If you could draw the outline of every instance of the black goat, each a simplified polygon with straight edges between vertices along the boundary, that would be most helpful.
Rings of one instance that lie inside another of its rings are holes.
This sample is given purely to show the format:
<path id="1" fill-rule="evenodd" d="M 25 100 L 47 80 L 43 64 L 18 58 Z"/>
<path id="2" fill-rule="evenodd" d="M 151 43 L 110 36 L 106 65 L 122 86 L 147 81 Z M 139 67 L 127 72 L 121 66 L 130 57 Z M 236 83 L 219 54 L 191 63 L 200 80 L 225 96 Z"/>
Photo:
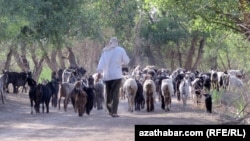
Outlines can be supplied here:
<path id="1" fill-rule="evenodd" d="M 8 93 L 9 93 L 8 89 L 8 85 L 11 83 L 13 86 L 13 93 L 17 93 L 16 94 L 18 93 L 18 89 L 21 85 L 22 87 L 23 85 L 24 89 L 27 81 L 27 78 L 31 78 L 32 76 L 31 72 L 30 71 L 28 72 L 14 72 L 4 71 L 4 75 L 5 73 L 8 77 L 6 84 L 4 88 L 4 90 Z"/>
<path id="2" fill-rule="evenodd" d="M 141 111 L 139 110 L 144 109 L 145 103 L 145 99 L 143 93 L 143 87 L 141 83 L 140 84 L 139 80 L 136 80 L 137 85 L 138 87 L 135 98 L 135 111 Z"/>
<path id="3" fill-rule="evenodd" d="M 86 112 L 89 116 L 92 109 L 93 109 L 94 101 L 94 88 L 87 87 L 83 87 L 83 90 L 86 92 L 87 96 L 86 111 Z"/>
<path id="4" fill-rule="evenodd" d="M 205 102 L 206 110 L 208 113 L 212 113 L 212 96 L 209 94 L 203 94 L 205 97 Z"/>
<path id="5" fill-rule="evenodd" d="M 35 102 L 36 96 L 36 91 L 37 83 L 34 79 L 30 78 L 28 78 L 27 81 L 29 87 L 30 87 L 29 91 L 29 95 L 31 110 L 31 114 L 33 114 L 33 102 Z"/>
<path id="6" fill-rule="evenodd" d="M 38 84 L 36 88 L 35 105 L 35 109 L 37 113 L 40 113 L 40 104 L 42 104 L 42 111 L 44 114 L 44 103 L 46 106 L 46 112 L 49 113 L 49 103 L 51 98 L 52 98 L 52 104 L 55 108 L 56 107 L 56 103 L 53 103 L 54 102 L 58 100 L 53 100 L 53 99 L 57 99 L 57 95 L 59 88 L 59 84 L 57 80 L 52 80 L 50 81 L 46 84 Z"/>

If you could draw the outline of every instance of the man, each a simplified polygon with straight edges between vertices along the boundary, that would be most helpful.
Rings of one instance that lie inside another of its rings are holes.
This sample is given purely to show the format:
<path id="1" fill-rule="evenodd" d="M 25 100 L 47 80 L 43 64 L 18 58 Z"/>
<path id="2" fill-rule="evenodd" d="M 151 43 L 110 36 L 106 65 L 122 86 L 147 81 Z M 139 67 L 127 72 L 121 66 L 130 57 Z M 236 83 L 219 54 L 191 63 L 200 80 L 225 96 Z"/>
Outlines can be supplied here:
<path id="1" fill-rule="evenodd" d="M 112 117 L 119 117 L 117 113 L 119 101 L 119 91 L 122 81 L 123 76 L 122 71 L 122 66 L 128 64 L 130 59 L 129 58 L 124 48 L 118 45 L 118 41 L 116 37 L 112 37 L 110 40 L 108 45 L 104 48 L 100 59 L 98 64 L 97 71 L 98 73 L 102 73 L 103 75 L 103 79 L 105 83 L 106 97 L 106 106 L 109 113 Z"/>

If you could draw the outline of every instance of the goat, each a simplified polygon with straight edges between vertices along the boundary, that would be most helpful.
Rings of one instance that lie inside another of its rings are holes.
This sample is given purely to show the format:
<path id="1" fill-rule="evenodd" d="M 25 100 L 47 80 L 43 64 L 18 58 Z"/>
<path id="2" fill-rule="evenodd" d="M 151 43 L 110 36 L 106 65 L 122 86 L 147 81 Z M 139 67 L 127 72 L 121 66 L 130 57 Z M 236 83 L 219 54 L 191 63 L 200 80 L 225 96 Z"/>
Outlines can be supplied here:
<path id="1" fill-rule="evenodd" d="M 87 102 L 85 107 L 86 111 L 86 112 L 89 116 L 91 110 L 93 109 L 94 105 L 95 93 L 95 89 L 94 87 L 90 87 L 81 81 L 76 81 L 74 85 L 75 90 L 76 89 L 83 90 L 87 95 Z M 74 90 L 73 88 L 73 90 L 70 95 L 72 96 L 70 96 L 71 98 L 71 102 L 74 108 L 76 105 L 75 106 L 76 102 L 75 104 L 76 98 L 74 92 L 73 94 Z M 76 108 L 75 111 L 76 113 Z M 67 106 L 67 103 L 66 104 Z"/>
<path id="2" fill-rule="evenodd" d="M 87 96 L 86 111 L 86 112 L 89 116 L 92 109 L 93 109 L 94 101 L 94 88 L 88 87 L 83 87 L 83 90 L 86 92 Z"/>
<path id="3" fill-rule="evenodd" d="M 29 88 L 30 86 L 29 93 L 30 104 L 31 110 L 31 114 L 33 114 L 33 101 L 35 104 L 36 100 L 35 102 L 36 96 L 36 89 L 37 83 L 34 79 L 30 78 L 28 78 L 27 81 Z"/>
<path id="4" fill-rule="evenodd" d="M 85 112 L 86 108 L 87 100 L 87 96 L 86 92 L 82 89 L 82 85 L 81 81 L 76 81 L 74 85 L 74 88 L 71 94 L 72 96 L 71 95 L 72 99 L 70 99 L 74 102 L 72 102 L 75 112 L 79 111 L 78 112 L 78 116 L 81 117 L 82 117 Z"/>
<path id="5" fill-rule="evenodd" d="M 63 72 L 65 70 L 61 69 L 57 70 L 59 71 L 53 71 L 51 74 L 51 81 L 52 79 L 56 79 L 59 81 L 57 82 L 62 82 L 62 78 Z"/>
<path id="6" fill-rule="evenodd" d="M 78 114 L 80 117 L 83 116 L 84 112 L 85 113 L 87 101 L 87 95 L 85 91 L 81 90 L 80 90 L 76 92 L 75 93 L 75 109 L 78 110 Z"/>
<path id="7" fill-rule="evenodd" d="M 96 83 L 94 77 L 91 75 L 90 75 L 87 80 L 88 86 L 88 87 L 92 87 L 93 88 Z"/>
<path id="8" fill-rule="evenodd" d="M 145 101 L 145 99 L 143 93 L 143 87 L 139 80 L 136 80 L 137 86 L 138 87 L 135 97 L 135 111 L 141 111 L 139 110 L 144 109 Z"/>
<path id="9" fill-rule="evenodd" d="M 177 96 L 177 100 L 180 101 L 181 100 L 181 96 L 179 86 L 180 88 L 180 83 L 181 83 L 185 76 L 185 74 L 183 73 L 179 73 L 181 74 L 177 74 L 175 78 L 174 80 L 173 78 L 174 84 L 174 90 L 176 94 L 175 95 Z"/>
<path id="10" fill-rule="evenodd" d="M 211 81 L 212 89 L 219 91 L 219 77 L 217 71 L 211 70 Z"/>
<path id="11" fill-rule="evenodd" d="M 94 93 L 95 91 L 94 102 L 94 107 L 97 107 L 97 110 L 99 110 L 103 109 L 104 99 L 104 84 L 102 83 L 95 83 L 94 86 L 94 91 L 95 89 Z"/>
<path id="12" fill-rule="evenodd" d="M 73 89 L 70 93 L 69 91 L 69 97 L 67 98 L 68 100 L 71 99 L 71 102 L 75 111 L 76 112 L 77 112 L 76 101 L 76 95 L 79 94 L 82 89 L 82 87 L 83 83 L 80 81 L 76 81 L 74 84 Z"/>
<path id="13" fill-rule="evenodd" d="M 156 86 L 154 81 L 150 79 L 146 79 L 143 84 L 143 88 L 145 100 L 146 100 L 147 112 L 155 111 L 154 110 L 155 94 L 156 92 Z"/>
<path id="14" fill-rule="evenodd" d="M 168 76 L 163 76 L 165 75 L 161 76 L 162 75 L 158 76 L 158 77 L 155 84 L 156 86 L 156 92 L 158 93 L 159 97 L 159 101 L 163 102 L 162 103 L 161 108 L 164 109 L 165 109 L 165 104 L 164 106 L 165 102 L 164 104 L 164 98 L 162 94 L 161 86 L 162 84 L 162 80 L 166 79 L 170 79 L 169 78 Z"/>
<path id="15" fill-rule="evenodd" d="M 103 83 L 103 74 L 101 73 L 95 73 L 91 76 L 94 78 L 94 84 L 99 82 L 102 83 Z"/>
<path id="16" fill-rule="evenodd" d="M 134 102 L 136 94 L 138 87 L 135 79 L 131 78 L 127 78 L 129 79 L 126 79 L 124 83 L 122 89 L 123 87 L 123 92 L 124 90 L 126 97 L 127 95 L 128 103 L 128 111 L 133 112 L 134 104 Z"/>
<path id="17" fill-rule="evenodd" d="M 85 75 L 86 71 L 83 67 L 78 68 L 80 67 L 74 68 L 70 67 L 70 68 L 64 70 L 62 76 L 62 82 L 68 82 L 73 83 L 78 80 L 79 80 Z"/>
<path id="18" fill-rule="evenodd" d="M 228 76 L 227 72 L 217 72 L 219 80 L 218 78 L 218 81 L 219 85 L 222 89 L 226 90 L 229 84 L 229 74 Z"/>
<path id="19" fill-rule="evenodd" d="M 203 77 L 198 77 L 194 79 L 191 83 L 192 91 L 191 89 L 192 98 L 195 104 L 196 102 L 197 106 L 200 102 L 203 90 L 204 85 L 203 84 Z"/>
<path id="20" fill-rule="evenodd" d="M 209 94 L 207 93 L 202 95 L 206 96 L 205 97 L 205 102 L 206 110 L 208 113 L 212 113 L 212 96 Z"/>
<path id="21" fill-rule="evenodd" d="M 190 92 L 189 87 L 190 89 L 190 85 L 188 80 L 185 76 L 184 78 L 181 82 L 179 86 L 179 89 L 181 97 L 183 103 L 183 107 L 185 108 L 187 104 L 187 100 Z"/>
<path id="22" fill-rule="evenodd" d="M 67 107 L 68 103 L 71 98 L 71 94 L 74 89 L 74 87 L 75 85 L 71 83 L 66 82 L 62 82 L 62 84 L 61 82 L 59 86 L 58 99 L 58 108 L 60 111 L 60 106 L 61 98 L 64 97 L 64 111 L 67 111 Z"/>
<path id="23" fill-rule="evenodd" d="M 140 80 L 141 78 L 142 73 L 142 69 L 140 65 L 137 66 L 136 65 L 132 71 L 131 75 L 137 80 Z"/>
<path id="24" fill-rule="evenodd" d="M 40 104 L 42 104 L 42 111 L 44 114 L 44 103 L 46 106 L 46 112 L 49 113 L 49 104 L 51 97 L 54 98 L 56 98 L 56 94 L 58 93 L 58 86 L 59 88 L 57 80 L 52 80 L 50 81 L 46 84 L 38 84 L 36 87 L 35 105 L 35 109 L 37 113 L 40 113 Z"/>
<path id="25" fill-rule="evenodd" d="M 198 77 L 201 79 L 202 83 L 202 87 L 203 86 L 205 91 L 208 93 L 210 92 L 211 88 L 211 73 L 201 73 L 201 75 L 200 73 Z"/>
<path id="26" fill-rule="evenodd" d="M 6 84 L 4 88 L 5 91 L 6 89 L 7 93 L 9 93 L 8 86 L 11 83 L 13 86 L 13 93 L 17 94 L 18 93 L 18 89 L 20 86 L 24 86 L 22 87 L 25 88 L 25 85 L 27 81 L 27 78 L 31 78 L 32 76 L 31 72 L 30 71 L 28 72 L 14 72 L 4 71 L 4 75 L 5 73 L 8 77 Z"/>
<path id="27" fill-rule="evenodd" d="M 168 111 L 170 111 L 171 101 L 171 96 L 175 94 L 174 93 L 173 83 L 172 79 L 168 78 L 164 79 L 161 82 L 161 91 L 162 99 L 161 97 L 162 105 L 162 109 L 165 109 L 166 113 Z"/>

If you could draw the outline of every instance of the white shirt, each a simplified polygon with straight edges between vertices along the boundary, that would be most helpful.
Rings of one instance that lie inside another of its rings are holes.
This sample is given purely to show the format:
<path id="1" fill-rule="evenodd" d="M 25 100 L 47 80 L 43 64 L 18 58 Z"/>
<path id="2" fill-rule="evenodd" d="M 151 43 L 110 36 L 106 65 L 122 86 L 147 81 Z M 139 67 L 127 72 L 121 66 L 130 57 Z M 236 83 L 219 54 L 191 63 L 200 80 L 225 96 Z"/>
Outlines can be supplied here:
<path id="1" fill-rule="evenodd" d="M 103 73 L 103 80 L 105 81 L 118 79 L 123 78 L 122 71 L 122 65 L 126 65 L 128 64 L 130 60 L 127 54 L 126 53 L 125 49 L 119 46 L 115 47 L 113 47 L 108 49 L 104 49 L 102 53 L 101 57 L 98 64 L 97 71 L 99 73 Z"/>

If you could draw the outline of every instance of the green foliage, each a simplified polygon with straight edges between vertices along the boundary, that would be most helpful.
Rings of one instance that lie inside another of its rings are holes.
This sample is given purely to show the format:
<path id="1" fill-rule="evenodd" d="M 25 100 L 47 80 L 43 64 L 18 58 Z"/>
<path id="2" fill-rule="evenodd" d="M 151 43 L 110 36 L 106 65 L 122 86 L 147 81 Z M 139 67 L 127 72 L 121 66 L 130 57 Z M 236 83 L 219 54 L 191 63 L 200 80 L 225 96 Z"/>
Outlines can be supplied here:
<path id="1" fill-rule="evenodd" d="M 40 83 L 44 80 L 49 80 L 50 82 L 51 78 L 51 73 L 52 73 L 51 69 L 47 67 L 43 67 L 43 69 L 38 80 L 38 83 Z"/>
<path id="2" fill-rule="evenodd" d="M 149 45 L 152 47 L 162 47 L 160 48 L 151 48 L 154 52 L 158 51 L 160 55 L 167 56 L 167 51 L 173 51 L 173 53 L 180 51 L 182 58 L 186 57 L 190 43 L 195 34 L 200 38 L 206 38 L 206 43 L 204 49 L 204 56 L 202 62 L 206 66 L 203 68 L 209 68 L 210 64 L 211 58 L 217 57 L 220 68 L 245 68 L 249 69 L 248 43 L 238 32 L 244 33 L 238 25 L 244 23 L 244 18 L 242 13 L 249 12 L 249 3 L 240 5 L 239 1 L 222 1 L 210 0 L 212 1 L 200 0 L 187 1 L 179 0 L 138 0 L 134 1 L 114 0 L 47 0 L 20 0 L 16 1 L 0 0 L 0 38 L 1 42 L 13 44 L 18 41 L 28 43 L 39 43 L 41 38 L 46 38 L 47 43 L 45 51 L 50 51 L 56 47 L 64 47 L 65 44 L 70 45 L 76 41 L 81 41 L 88 37 L 95 40 L 102 41 L 106 41 L 111 36 L 117 36 L 122 42 L 121 44 L 128 48 L 130 52 L 133 52 L 135 39 L 142 42 L 140 46 Z M 144 40 L 138 39 L 138 32 Z M 23 32 L 26 29 L 31 32 Z M 230 55 L 230 60 L 228 61 L 228 55 Z M 177 51 L 177 41 L 179 46 Z M 236 34 L 231 31 L 237 31 Z M 177 62 L 179 58 L 176 57 Z"/>
<path id="3" fill-rule="evenodd" d="M 166 17 L 164 17 L 153 23 L 148 23 L 142 26 L 141 33 L 140 35 L 147 40 L 152 42 L 152 44 L 159 45 L 165 44 L 171 41 L 177 42 L 177 41 L 185 38 L 189 35 L 188 34 L 185 29 L 184 30 L 182 25 L 181 27 L 180 21 Z"/>
<path id="4" fill-rule="evenodd" d="M 104 26 L 108 27 L 112 27 L 115 31 L 115 35 L 121 38 L 125 38 L 124 39 L 131 37 L 131 31 L 133 28 L 135 24 L 135 20 L 134 20 L 136 13 L 137 15 L 138 1 L 130 1 L 116 0 L 108 1 L 104 0 L 100 0 L 98 1 L 99 5 L 98 10 L 100 10 L 100 13 Z"/>

